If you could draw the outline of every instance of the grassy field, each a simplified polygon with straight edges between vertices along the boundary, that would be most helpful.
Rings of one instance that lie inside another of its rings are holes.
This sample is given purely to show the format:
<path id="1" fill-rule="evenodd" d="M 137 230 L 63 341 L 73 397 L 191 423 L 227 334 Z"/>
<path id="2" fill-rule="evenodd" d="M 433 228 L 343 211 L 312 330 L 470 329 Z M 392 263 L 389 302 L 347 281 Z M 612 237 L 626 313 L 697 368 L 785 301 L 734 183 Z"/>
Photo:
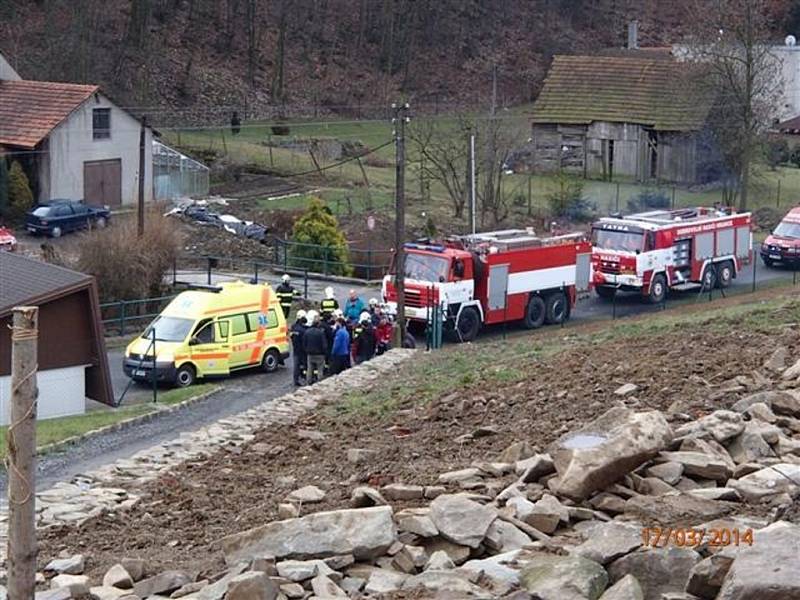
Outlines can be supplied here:
<path id="1" fill-rule="evenodd" d="M 200 395 L 208 393 L 220 386 L 213 384 L 203 384 L 188 388 L 174 389 L 159 391 L 157 404 L 148 403 L 121 407 L 114 409 L 95 410 L 82 415 L 71 416 L 37 421 L 36 428 L 36 440 L 38 448 L 61 442 L 69 438 L 82 435 L 88 432 L 113 425 L 122 421 L 158 411 L 167 406 L 174 405 Z M 6 441 L 8 427 L 0 427 L 0 459 L 4 458 L 7 452 Z"/>
<path id="2" fill-rule="evenodd" d="M 316 167 L 308 152 L 290 145 L 310 139 L 334 139 L 343 142 L 357 142 L 373 149 L 392 140 L 392 124 L 384 120 L 324 121 L 291 125 L 289 136 L 274 136 L 268 123 L 246 123 L 236 137 L 226 128 L 181 130 L 165 130 L 167 142 L 188 149 L 213 150 L 231 163 L 253 166 L 285 175 L 314 171 Z M 353 214 L 392 211 L 395 185 L 394 146 L 389 144 L 362 161 L 364 171 L 353 161 L 305 176 L 304 180 L 338 215 L 351 214 L 346 202 L 349 197 Z M 656 190 L 678 206 L 709 205 L 722 200 L 722 190 L 693 191 L 679 186 L 650 186 L 628 181 L 612 182 L 585 180 L 583 195 L 601 216 L 615 210 L 627 211 L 629 201 L 645 190 Z M 468 223 L 467 216 L 459 220 L 454 219 L 451 201 L 443 184 L 421 178 L 416 145 L 407 138 L 407 157 L 406 186 L 408 201 L 408 217 L 411 225 L 422 223 L 429 217 L 437 224 L 451 230 L 464 230 Z M 558 185 L 556 177 L 513 174 L 504 177 L 502 183 L 510 211 L 508 221 L 523 224 L 531 221 L 528 211 L 528 193 L 533 216 L 548 219 L 548 197 L 554 193 Z M 773 170 L 762 167 L 753 179 L 750 204 L 753 209 L 768 206 L 783 210 L 800 203 L 800 169 L 783 167 Z M 523 144 L 528 127 L 527 105 L 502 114 L 503 122 Z M 294 210 L 306 206 L 309 196 L 262 202 L 265 208 Z M 456 117 L 433 117 L 442 136 L 457 132 Z M 317 161 L 323 169 L 338 161 L 318 156 Z M 289 147 L 267 147 L 278 142 Z"/>

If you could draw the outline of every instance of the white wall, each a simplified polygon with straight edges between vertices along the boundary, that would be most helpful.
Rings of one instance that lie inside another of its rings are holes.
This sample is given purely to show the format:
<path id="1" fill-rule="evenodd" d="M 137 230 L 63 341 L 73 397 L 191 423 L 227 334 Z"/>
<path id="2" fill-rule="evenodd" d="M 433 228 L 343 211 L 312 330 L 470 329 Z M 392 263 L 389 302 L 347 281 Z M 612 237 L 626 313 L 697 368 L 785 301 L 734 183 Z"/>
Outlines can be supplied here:
<path id="1" fill-rule="evenodd" d="M 48 181 L 41 186 L 41 200 L 56 198 L 83 199 L 84 195 L 83 178 L 85 161 L 121 159 L 121 197 L 123 206 L 135 204 L 138 198 L 138 175 L 140 123 L 101 94 L 97 94 L 86 101 L 48 136 L 49 165 L 40 169 L 40 178 Z M 111 136 L 105 139 L 93 140 L 93 109 L 111 107 Z M 145 201 L 152 201 L 152 131 L 147 128 L 145 144 Z"/>
<path id="2" fill-rule="evenodd" d="M 13 69 L 6 59 L 0 53 L 0 80 L 17 80 L 21 79 L 17 72 Z"/>
<path id="3" fill-rule="evenodd" d="M 782 83 L 776 118 L 783 121 L 800 115 L 800 46 L 787 46 L 776 46 L 771 49 L 781 63 Z"/>
<path id="4" fill-rule="evenodd" d="M 37 383 L 39 390 L 37 418 L 41 420 L 63 416 L 82 414 L 85 412 L 85 373 L 86 365 L 37 372 Z M 11 381 L 11 376 L 0 377 L 0 425 L 8 425 L 10 421 Z"/>

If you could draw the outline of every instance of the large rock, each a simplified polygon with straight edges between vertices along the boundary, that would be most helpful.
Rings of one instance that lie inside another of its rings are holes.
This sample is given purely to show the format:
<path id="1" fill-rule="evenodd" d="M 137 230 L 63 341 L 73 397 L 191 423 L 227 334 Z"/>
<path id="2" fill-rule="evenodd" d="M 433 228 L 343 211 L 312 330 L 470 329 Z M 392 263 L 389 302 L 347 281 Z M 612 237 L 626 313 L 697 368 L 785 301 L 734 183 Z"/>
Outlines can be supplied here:
<path id="1" fill-rule="evenodd" d="M 748 422 L 743 432 L 728 443 L 727 449 L 735 464 L 742 464 L 752 462 L 757 462 L 768 457 L 774 456 L 774 453 L 763 437 L 758 426 L 751 422 Z"/>
<path id="2" fill-rule="evenodd" d="M 493 508 L 479 504 L 462 495 L 442 495 L 433 500 L 430 506 L 430 517 L 442 537 L 457 544 L 477 548 L 483 540 L 491 524 L 496 519 L 496 512 Z"/>
<path id="3" fill-rule="evenodd" d="M 679 523 L 691 523 L 711 520 L 731 512 L 733 506 L 721 502 L 695 497 L 685 493 L 656 497 L 646 496 L 638 496 L 628 499 L 625 504 L 625 513 L 636 516 L 644 521 L 668 524 Z"/>
<path id="4" fill-rule="evenodd" d="M 602 595 L 600 600 L 644 600 L 644 595 L 640 585 L 633 575 L 626 575 L 611 587 Z"/>
<path id="5" fill-rule="evenodd" d="M 153 577 L 139 581 L 134 586 L 133 593 L 142 598 L 147 598 L 148 596 L 161 594 L 168 595 L 179 588 L 193 581 L 187 574 L 181 571 L 172 570 L 163 572 Z"/>
<path id="6" fill-rule="evenodd" d="M 666 462 L 649 467 L 645 470 L 645 474 L 649 477 L 656 477 L 660 479 L 671 486 L 677 484 L 680 480 L 683 474 L 683 467 L 680 463 L 672 462 Z"/>
<path id="7" fill-rule="evenodd" d="M 774 413 L 778 415 L 783 415 L 793 417 L 800 416 L 800 398 L 797 394 L 790 391 L 773 398 L 771 408 Z"/>
<path id="8" fill-rule="evenodd" d="M 347 594 L 329 578 L 325 575 L 319 574 L 312 580 L 311 585 L 315 596 L 322 599 L 341 598 L 347 598 Z"/>
<path id="9" fill-rule="evenodd" d="M 374 569 L 369 576 L 368 580 L 364 589 L 365 593 L 376 595 L 391 593 L 400 590 L 409 575 L 386 569 Z"/>
<path id="10" fill-rule="evenodd" d="M 471 582 L 467 574 L 451 570 L 438 571 L 431 569 L 405 580 L 402 587 L 405 590 L 424 590 L 436 596 L 440 593 L 446 593 L 452 598 L 466 598 L 475 597 L 486 598 L 487 594 L 484 590 Z"/>
<path id="11" fill-rule="evenodd" d="M 677 428 L 674 433 L 676 437 L 693 437 L 706 435 L 711 437 L 716 441 L 722 443 L 732 438 L 741 433 L 744 429 L 745 424 L 742 416 L 739 412 L 727 410 L 717 410 L 710 414 Z"/>
<path id="12" fill-rule="evenodd" d="M 661 595 L 670 592 L 683 592 L 692 569 L 701 557 L 697 552 L 684 548 L 670 547 L 668 548 L 648 548 L 625 556 L 612 563 L 608 570 L 613 581 L 617 581 L 628 575 L 633 575 L 642 587 L 645 600 L 661 600 Z"/>
<path id="13" fill-rule="evenodd" d="M 552 533 L 556 530 L 560 523 L 569 521 L 569 513 L 567 508 L 560 503 L 556 497 L 549 494 L 544 494 L 541 499 L 534 503 L 529 513 L 520 519 L 541 531 L 548 534 Z"/>
<path id="14" fill-rule="evenodd" d="M 752 546 L 739 546 L 733 562 L 728 571 L 716 600 L 800 600 L 800 526 L 781 521 L 755 532 Z M 722 552 L 730 552 L 730 548 Z"/>
<path id="15" fill-rule="evenodd" d="M 283 558 L 294 558 L 303 559 L 348 554 L 354 555 L 356 559 L 371 559 L 382 555 L 396 539 L 396 533 L 391 506 L 381 506 L 368 508 L 321 512 L 294 519 L 274 522 L 221 539 L 221 548 L 229 564 L 238 560 L 267 555 Z"/>
<path id="16" fill-rule="evenodd" d="M 678 452 L 662 452 L 658 458 L 671 462 L 676 462 L 682 465 L 686 475 L 719 481 L 725 481 L 732 475 L 733 469 L 723 460 L 707 454 L 698 452 L 676 451 Z"/>
<path id="17" fill-rule="evenodd" d="M 427 553 L 432 556 L 435 553 L 440 551 L 445 553 L 455 565 L 459 565 L 465 562 L 470 556 L 471 552 L 471 548 L 467 546 L 456 544 L 440 537 L 423 539 L 418 542 L 425 548 Z"/>
<path id="18" fill-rule="evenodd" d="M 421 537 L 433 537 L 438 535 L 438 530 L 430 518 L 428 509 L 406 509 L 396 514 L 395 519 L 399 531 L 412 533 Z"/>
<path id="19" fill-rule="evenodd" d="M 744 412 L 751 406 L 757 403 L 763 403 L 772 408 L 773 402 L 777 400 L 780 403 L 787 396 L 791 398 L 791 394 L 784 391 L 777 390 L 773 391 L 768 391 L 758 392 L 747 396 L 737 401 L 731 408 L 733 410 L 739 412 Z"/>
<path id="20" fill-rule="evenodd" d="M 581 557 L 537 554 L 528 561 L 520 573 L 520 581 L 521 587 L 541 600 L 597 600 L 602 594 L 608 582 L 608 574 L 598 563 Z"/>
<path id="21" fill-rule="evenodd" d="M 50 580 L 50 585 L 51 589 L 65 588 L 70 590 L 73 597 L 79 597 L 88 593 L 89 587 L 89 580 L 88 576 L 80 575 L 60 574 Z"/>
<path id="22" fill-rule="evenodd" d="M 513 550 L 484 559 L 478 560 L 470 560 L 460 567 L 460 570 L 472 573 L 478 575 L 482 573 L 494 580 L 508 585 L 515 586 L 519 584 L 519 571 L 507 565 L 514 562 L 520 554 L 520 550 Z"/>
<path id="23" fill-rule="evenodd" d="M 106 573 L 103 578 L 103 586 L 116 588 L 129 589 L 133 587 L 133 580 L 131 576 L 121 564 L 114 564 Z"/>
<path id="24" fill-rule="evenodd" d="M 758 502 L 781 493 L 793 493 L 800 490 L 800 465 L 789 463 L 780 463 L 744 476 L 739 479 L 732 479 L 728 481 L 726 487 L 735 489 L 747 502 Z"/>
<path id="25" fill-rule="evenodd" d="M 532 541 L 530 537 L 514 525 L 498 518 L 494 520 L 487 531 L 484 542 L 487 547 L 496 552 L 504 553 L 519 549 L 532 543 Z"/>
<path id="26" fill-rule="evenodd" d="M 515 473 L 519 476 L 521 481 L 525 483 L 531 483 L 536 481 L 542 477 L 550 474 L 555 471 L 553 460 L 549 454 L 537 454 L 515 463 Z"/>
<path id="27" fill-rule="evenodd" d="M 288 495 L 287 500 L 304 504 L 321 502 L 326 496 L 326 492 L 314 485 L 309 485 L 297 489 L 293 491 Z"/>
<path id="28" fill-rule="evenodd" d="M 656 455 L 672 440 L 672 432 L 663 415 L 657 411 L 636 412 L 618 407 L 610 410 L 582 429 L 562 436 L 550 449 L 559 478 L 555 487 L 557 492 L 578 500 L 588 497 L 592 492 L 608 486 Z"/>
<path id="29" fill-rule="evenodd" d="M 275 600 L 278 596 L 279 590 L 278 585 L 274 582 L 264 573 L 252 571 L 236 576 L 229 584 L 227 593 L 225 597 L 226 600 Z"/>
<path id="30" fill-rule="evenodd" d="M 603 565 L 607 564 L 639 548 L 642 542 L 641 526 L 629 525 L 624 522 L 611 522 L 594 524 L 585 530 L 586 540 L 572 550 L 572 554 L 586 558 Z"/>
<path id="31" fill-rule="evenodd" d="M 788 368 L 783 372 L 782 377 L 785 380 L 790 380 L 797 379 L 800 375 L 800 360 L 797 360 L 793 365 Z"/>
<path id="32" fill-rule="evenodd" d="M 83 574 L 85 566 L 85 560 L 83 555 L 78 554 L 68 558 L 56 559 L 52 560 L 45 566 L 44 571 L 59 574 L 63 574 L 78 575 Z"/>
<path id="33" fill-rule="evenodd" d="M 733 562 L 733 557 L 724 555 L 723 553 L 718 553 L 710 556 L 697 563 L 692 570 L 686 588 L 687 592 L 706 600 L 713 600 L 715 599 L 726 576 Z"/>
<path id="34" fill-rule="evenodd" d="M 124 557 L 120 563 L 123 567 L 130 575 L 134 582 L 139 581 L 145 577 L 146 571 L 146 565 L 144 559 L 129 557 Z"/>
<path id="35" fill-rule="evenodd" d="M 131 598 L 131 591 L 114 587 L 104 586 L 90 587 L 89 594 L 92 600 L 121 600 L 126 597 Z"/>
<path id="36" fill-rule="evenodd" d="M 315 560 L 290 560 L 278 562 L 276 565 L 277 572 L 279 576 L 292 582 L 302 582 L 311 579 L 319 574 L 329 575 L 335 572 L 322 560 L 317 559 Z"/>

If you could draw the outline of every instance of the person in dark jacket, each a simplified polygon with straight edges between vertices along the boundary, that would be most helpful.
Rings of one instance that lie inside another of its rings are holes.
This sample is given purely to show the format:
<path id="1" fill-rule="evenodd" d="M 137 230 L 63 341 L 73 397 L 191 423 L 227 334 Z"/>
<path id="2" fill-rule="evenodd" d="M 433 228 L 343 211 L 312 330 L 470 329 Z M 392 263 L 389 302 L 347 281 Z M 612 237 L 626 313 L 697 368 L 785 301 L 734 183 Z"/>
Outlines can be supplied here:
<path id="1" fill-rule="evenodd" d="M 356 341 L 356 359 L 359 364 L 369 360 L 373 357 L 375 353 L 376 341 L 375 330 L 372 324 L 370 314 L 364 311 L 361 316 L 359 321 L 358 334 Z"/>
<path id="2" fill-rule="evenodd" d="M 334 295 L 334 288 L 329 286 L 324 289 L 325 297 L 320 303 L 321 311 L 320 309 L 323 319 L 330 317 L 340 307 Z"/>
<path id="3" fill-rule="evenodd" d="M 344 317 L 337 320 L 332 351 L 332 373 L 337 374 L 351 367 L 350 360 L 350 335 Z"/>
<path id="4" fill-rule="evenodd" d="M 321 315 L 321 327 L 325 335 L 327 353 L 326 351 L 325 370 L 326 374 L 330 373 L 332 367 L 331 352 L 334 340 L 335 331 L 334 328 L 334 323 L 332 313 L 327 316 Z"/>
<path id="5" fill-rule="evenodd" d="M 290 282 L 290 277 L 287 273 L 282 276 L 282 282 L 275 290 L 280 305 L 284 313 L 284 317 L 288 319 L 294 299 L 300 295 L 298 291 L 294 289 Z"/>
<path id="6" fill-rule="evenodd" d="M 303 337 L 303 346 L 307 359 L 307 369 L 306 380 L 308 384 L 313 384 L 324 377 L 324 371 L 325 359 L 327 352 L 327 345 L 324 332 L 321 326 L 319 314 L 314 311 L 309 311 L 307 318 L 311 321 L 311 325 L 306 331 Z"/>
<path id="7" fill-rule="evenodd" d="M 301 379 L 305 377 L 306 363 L 306 355 L 303 346 L 303 337 L 307 328 L 306 321 L 306 312 L 302 310 L 297 312 L 297 318 L 290 331 L 290 337 L 292 344 L 293 366 L 293 371 L 294 385 L 298 386 L 302 385 Z"/>

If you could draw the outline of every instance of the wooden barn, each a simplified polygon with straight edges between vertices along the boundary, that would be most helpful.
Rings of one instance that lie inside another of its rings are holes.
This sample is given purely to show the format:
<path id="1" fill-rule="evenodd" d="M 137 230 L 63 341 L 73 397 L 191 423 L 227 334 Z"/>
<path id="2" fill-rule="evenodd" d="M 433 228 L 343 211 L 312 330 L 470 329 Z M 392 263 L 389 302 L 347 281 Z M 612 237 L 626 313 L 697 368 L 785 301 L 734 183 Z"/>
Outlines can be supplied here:
<path id="1" fill-rule="evenodd" d="M 642 182 L 654 181 L 691 184 L 699 181 L 698 164 L 701 133 L 705 125 L 711 102 L 702 96 L 690 82 L 687 63 L 678 62 L 666 51 L 640 51 L 629 55 L 556 56 L 534 106 L 532 122 L 531 163 L 534 172 L 544 173 L 564 171 L 592 178 L 627 178 Z"/>

